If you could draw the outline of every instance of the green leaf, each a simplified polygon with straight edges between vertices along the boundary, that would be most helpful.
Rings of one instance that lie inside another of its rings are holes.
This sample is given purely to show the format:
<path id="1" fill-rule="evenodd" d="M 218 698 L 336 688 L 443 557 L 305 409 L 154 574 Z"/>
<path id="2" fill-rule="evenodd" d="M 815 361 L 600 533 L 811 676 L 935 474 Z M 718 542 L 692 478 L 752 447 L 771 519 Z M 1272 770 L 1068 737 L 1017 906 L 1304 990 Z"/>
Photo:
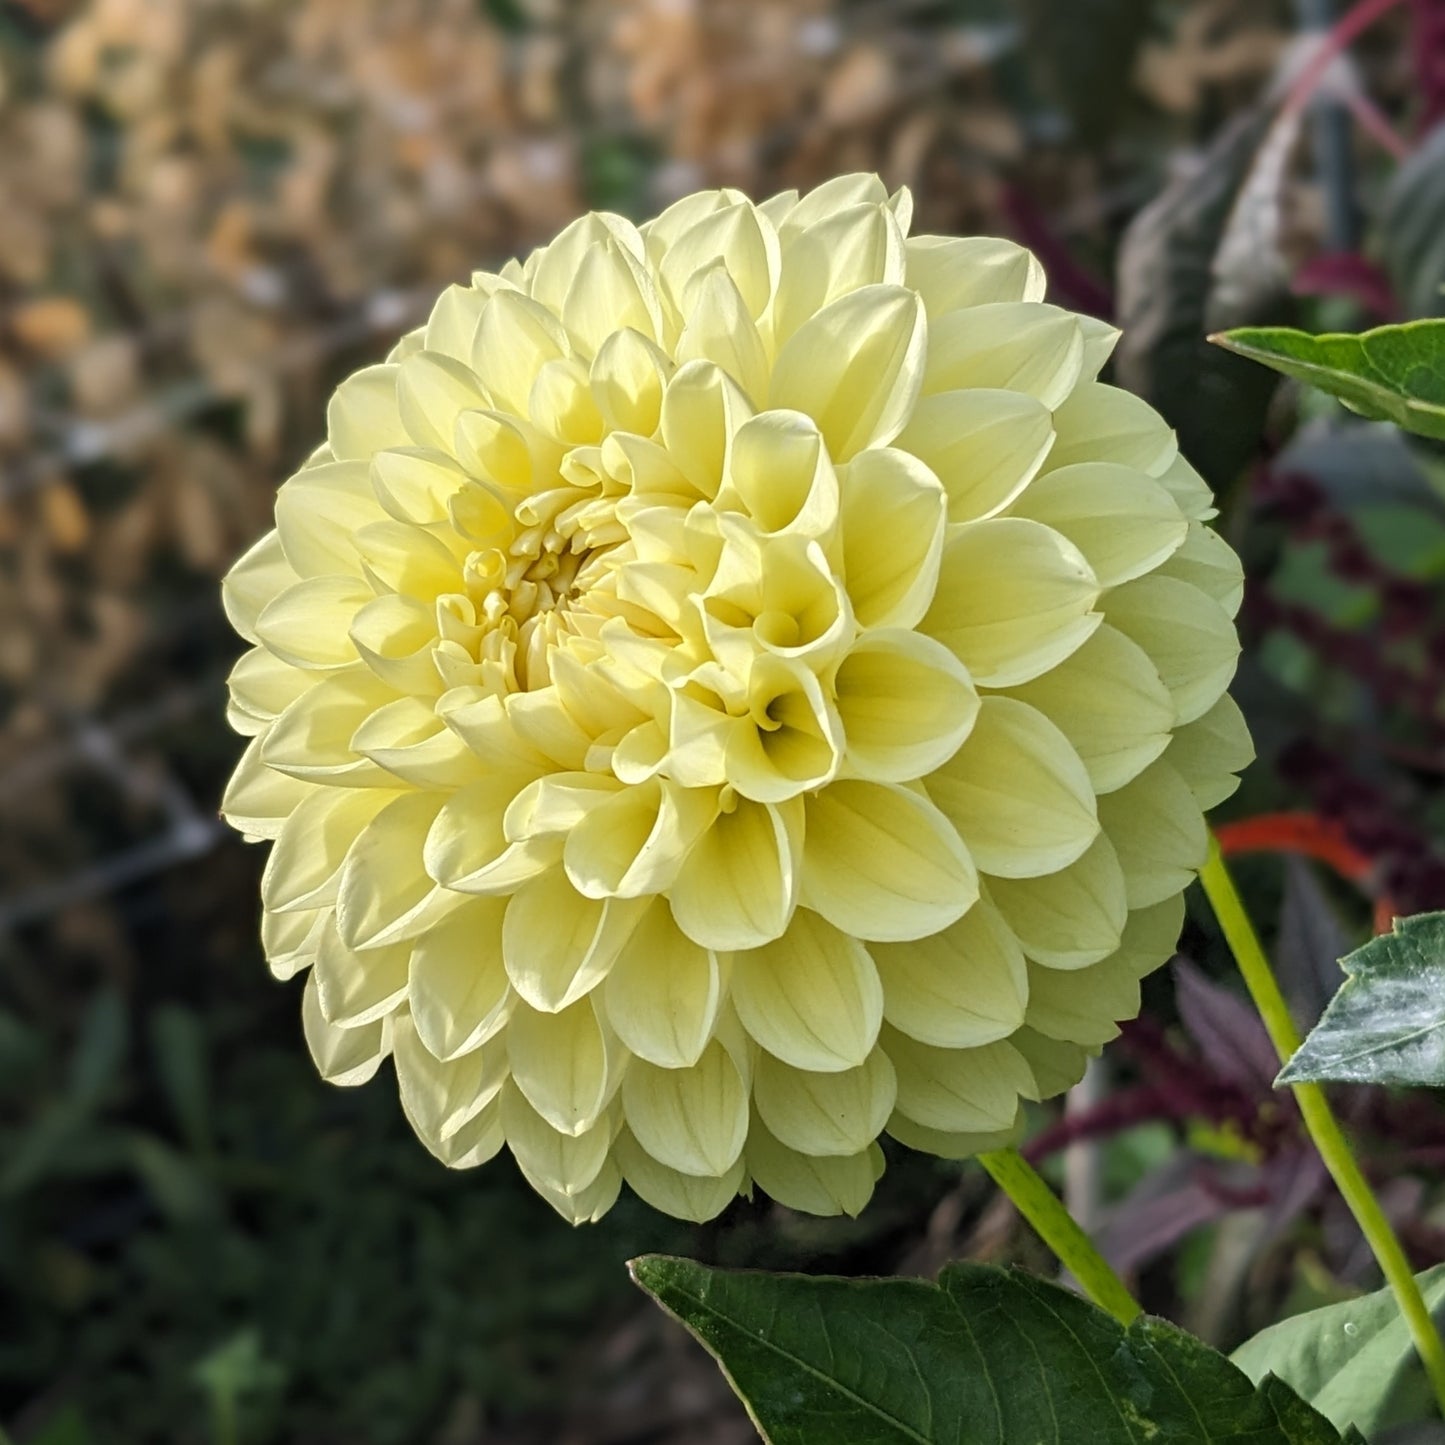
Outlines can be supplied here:
<path id="1" fill-rule="evenodd" d="M 1445 913 L 1429 913 L 1395 920 L 1392 932 L 1375 938 L 1340 961 L 1348 977 L 1312 1031 L 1278 1077 L 1278 1084 L 1318 1081 L 1445 1086 Z"/>
<path id="2" fill-rule="evenodd" d="M 1369 1436 L 1386 1427 L 1420 1419 L 1431 1409 L 1431 1391 L 1392 1293 L 1386 1288 L 1373 1294 L 1313 1310 L 1270 1326 L 1238 1348 L 1230 1358 L 1255 1382 L 1273 1373 L 1340 1428 L 1353 1424 Z M 1417 1276 L 1428 1306 L 1438 1323 L 1445 1324 L 1445 1264 Z"/>
<path id="3" fill-rule="evenodd" d="M 1143 1317 L 1126 1329 L 1104 1311 L 1058 1287 L 1023 1273 L 977 1264 L 952 1264 L 935 1284 L 909 1279 L 852 1279 L 715 1270 L 678 1257 L 648 1256 L 631 1262 L 633 1278 L 689 1329 L 717 1359 L 765 1440 L 777 1445 L 1107 1445 L 1340 1445 L 1341 1437 L 1327 1420 L 1279 1381 L 1258 1390 L 1227 1358 L 1165 1321 Z"/>
<path id="4" fill-rule="evenodd" d="M 1318 387 L 1339 398 L 1352 409 L 1371 419 L 1391 421 L 1411 432 L 1445 441 L 1445 320 L 1429 319 L 1379 327 L 1359 334 L 1329 333 L 1316 336 L 1284 327 L 1240 328 L 1210 338 L 1225 348 Z"/>
<path id="5" fill-rule="evenodd" d="M 163 1005 L 157 1010 L 152 1022 L 152 1042 L 157 1071 L 172 1109 L 188 1143 L 194 1149 L 205 1153 L 211 1146 L 209 1107 L 209 1086 L 205 1035 L 195 1011 L 178 1005 Z"/>

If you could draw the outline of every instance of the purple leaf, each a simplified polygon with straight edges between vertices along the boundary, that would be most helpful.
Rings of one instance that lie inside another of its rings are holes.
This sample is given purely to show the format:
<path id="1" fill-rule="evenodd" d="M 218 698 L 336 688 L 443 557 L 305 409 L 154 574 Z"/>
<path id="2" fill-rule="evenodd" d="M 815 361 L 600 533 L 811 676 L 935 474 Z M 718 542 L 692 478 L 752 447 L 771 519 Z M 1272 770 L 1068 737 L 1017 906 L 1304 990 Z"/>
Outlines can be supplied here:
<path id="1" fill-rule="evenodd" d="M 1235 1083 L 1252 1095 L 1270 1095 L 1280 1062 L 1262 1022 L 1248 1004 L 1236 994 L 1211 980 L 1182 957 L 1175 960 L 1176 998 L 1182 1022 L 1219 1078 Z"/>

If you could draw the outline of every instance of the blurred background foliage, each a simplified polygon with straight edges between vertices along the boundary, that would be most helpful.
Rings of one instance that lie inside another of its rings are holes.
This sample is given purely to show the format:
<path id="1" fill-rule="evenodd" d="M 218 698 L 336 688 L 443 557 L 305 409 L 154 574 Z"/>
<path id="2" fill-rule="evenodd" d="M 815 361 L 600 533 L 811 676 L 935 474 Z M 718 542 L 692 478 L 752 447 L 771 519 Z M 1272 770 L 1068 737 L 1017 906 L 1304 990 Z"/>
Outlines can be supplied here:
<path id="1" fill-rule="evenodd" d="M 1261 749 L 1225 832 L 1305 1024 L 1339 981 L 1334 959 L 1389 913 L 1444 906 L 1445 467 L 1433 454 L 1205 345 L 1208 330 L 1268 320 L 1345 327 L 1445 310 L 1445 7 L 1437 0 L 1389 5 L 1326 72 L 1309 74 L 1333 7 L 1308 0 L 81 0 L 0 0 L 0 1420 L 28 1445 L 428 1445 L 742 1442 L 754 1437 L 715 1372 L 625 1282 L 629 1254 L 667 1248 L 730 1264 L 926 1274 L 952 1256 L 1047 1261 L 976 1171 L 894 1153 L 878 1198 L 861 1221 L 809 1221 L 757 1201 L 692 1230 L 629 1202 L 581 1233 L 553 1218 L 503 1161 L 453 1177 L 418 1148 L 388 1087 L 338 1091 L 317 1081 L 300 1039 L 295 992 L 267 976 L 255 937 L 258 854 L 222 833 L 214 808 L 237 747 L 221 721 L 223 678 L 238 647 L 218 609 L 217 578 L 267 524 L 274 487 L 316 441 L 328 388 L 418 320 L 442 285 L 541 241 L 587 206 L 645 215 L 700 185 L 735 184 L 758 196 L 862 168 L 915 188 L 920 230 L 1009 234 L 1039 251 L 1057 301 L 1126 326 L 1113 375 L 1161 406 L 1221 495 L 1224 526 L 1251 573 L 1241 694 Z M 1227 1347 L 1272 1318 L 1372 1287 L 1367 1256 L 1272 1080 L 1272 1059 L 1202 911 L 1176 968 L 1149 982 L 1145 1014 L 1067 1105 L 1039 1111 L 1032 1148 L 1157 1310 Z M 1418 1266 L 1445 1258 L 1445 1113 L 1438 1096 L 1353 1090 L 1348 1115 Z"/>

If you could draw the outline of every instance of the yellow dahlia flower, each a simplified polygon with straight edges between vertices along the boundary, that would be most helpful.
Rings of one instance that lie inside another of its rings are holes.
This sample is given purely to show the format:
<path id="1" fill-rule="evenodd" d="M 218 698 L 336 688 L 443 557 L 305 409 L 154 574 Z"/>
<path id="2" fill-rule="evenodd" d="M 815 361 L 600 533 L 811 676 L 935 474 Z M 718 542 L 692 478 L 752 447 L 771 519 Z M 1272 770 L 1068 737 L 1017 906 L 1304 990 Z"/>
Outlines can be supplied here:
<path id="1" fill-rule="evenodd" d="M 232 674 L 232 723 L 252 739 L 225 796 L 225 816 L 249 838 L 275 840 L 263 879 L 265 950 L 279 978 L 309 969 L 301 1008 L 307 1040 L 326 1079 L 356 1085 L 391 1057 L 407 1118 L 447 1165 L 470 1167 L 509 1147 L 527 1178 L 569 1220 L 597 1219 L 626 1183 L 662 1211 L 703 1220 L 755 1186 L 802 1211 L 859 1211 L 883 1165 L 878 1136 L 954 1158 L 1007 1139 L 1026 1100 L 1060 1092 L 1138 1004 L 1138 979 L 1170 956 L 1181 924 L 1181 893 L 1206 855 L 1202 811 L 1231 792 L 1251 745 L 1226 688 L 1236 665 L 1240 566 L 1210 529 L 1211 495 L 1150 407 L 1096 379 L 1116 333 L 1047 303 L 1036 260 L 1006 240 L 909 237 L 910 199 L 866 175 L 754 204 L 730 189 L 690 196 L 640 228 L 613 214 L 586 215 L 545 249 L 444 292 L 426 325 L 340 386 L 329 406 L 327 441 L 278 492 L 275 529 L 239 561 L 224 584 L 230 618 L 252 646 Z"/>

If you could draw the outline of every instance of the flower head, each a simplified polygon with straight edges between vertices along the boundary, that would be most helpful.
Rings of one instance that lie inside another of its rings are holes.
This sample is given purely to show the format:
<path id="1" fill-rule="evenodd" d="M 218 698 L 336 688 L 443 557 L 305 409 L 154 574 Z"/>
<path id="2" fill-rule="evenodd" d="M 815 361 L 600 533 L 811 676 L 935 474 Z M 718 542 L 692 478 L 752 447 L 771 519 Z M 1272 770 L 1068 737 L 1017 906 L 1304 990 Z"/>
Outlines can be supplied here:
<path id="1" fill-rule="evenodd" d="M 359 1084 L 391 1057 L 407 1117 L 435 1155 L 460 1168 L 510 1148 L 529 1181 L 571 1220 L 597 1218 L 626 1183 L 661 1210 L 703 1219 L 755 1185 L 786 1204 L 820 1213 L 861 1209 L 882 1166 L 879 1134 L 952 1158 L 1001 1142 L 1014 1129 L 1022 1100 L 1060 1092 L 1138 1004 L 1138 980 L 1173 951 L 1185 888 L 1206 854 L 1202 809 L 1228 795 L 1251 747 L 1227 686 L 1237 659 L 1238 560 L 1206 525 L 1212 498 L 1149 406 L 1096 380 L 1116 333 L 1042 301 L 1043 276 L 1031 255 L 1005 240 L 908 237 L 910 199 L 868 175 L 756 204 L 726 189 L 687 197 L 641 228 L 613 215 L 586 215 L 545 249 L 444 292 L 425 326 L 340 386 L 329 406 L 327 441 L 278 492 L 275 529 L 237 563 L 224 589 L 231 620 L 252 645 L 232 674 L 232 723 L 252 738 L 223 804 L 236 828 L 274 842 L 263 880 L 265 950 L 278 977 L 305 970 L 305 1034 L 325 1078 Z"/>

